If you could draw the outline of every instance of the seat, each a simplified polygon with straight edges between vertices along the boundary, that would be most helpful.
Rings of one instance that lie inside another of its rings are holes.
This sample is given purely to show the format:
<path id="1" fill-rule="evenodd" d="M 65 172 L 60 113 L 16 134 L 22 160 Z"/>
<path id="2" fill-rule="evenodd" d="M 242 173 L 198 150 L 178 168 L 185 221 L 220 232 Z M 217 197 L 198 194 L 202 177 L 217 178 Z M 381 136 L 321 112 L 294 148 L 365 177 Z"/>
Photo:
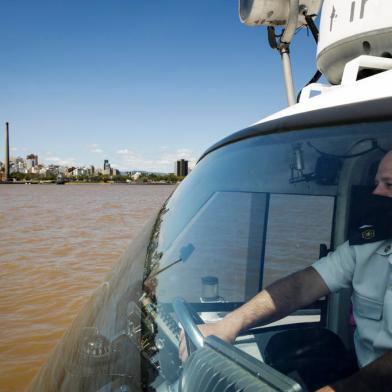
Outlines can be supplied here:
<path id="1" fill-rule="evenodd" d="M 357 370 L 356 359 L 352 353 L 347 351 L 339 337 L 334 333 L 324 328 L 318 327 L 305 328 L 292 330 L 287 330 L 277 333 L 271 337 L 265 348 L 263 355 L 265 362 L 275 369 L 287 375 L 299 376 L 309 390 L 315 390 L 323 386 L 349 376 Z"/>

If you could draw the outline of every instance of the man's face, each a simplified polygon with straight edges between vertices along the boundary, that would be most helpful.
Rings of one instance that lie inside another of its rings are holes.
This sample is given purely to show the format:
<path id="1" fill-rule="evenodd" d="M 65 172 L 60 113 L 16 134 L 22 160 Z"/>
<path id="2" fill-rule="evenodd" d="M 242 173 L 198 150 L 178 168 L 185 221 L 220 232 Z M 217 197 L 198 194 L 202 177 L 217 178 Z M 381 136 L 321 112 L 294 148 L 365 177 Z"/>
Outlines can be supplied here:
<path id="1" fill-rule="evenodd" d="M 390 151 L 381 161 L 376 175 L 375 180 L 376 187 L 373 192 L 374 195 L 383 196 L 392 198 L 392 151 Z"/>

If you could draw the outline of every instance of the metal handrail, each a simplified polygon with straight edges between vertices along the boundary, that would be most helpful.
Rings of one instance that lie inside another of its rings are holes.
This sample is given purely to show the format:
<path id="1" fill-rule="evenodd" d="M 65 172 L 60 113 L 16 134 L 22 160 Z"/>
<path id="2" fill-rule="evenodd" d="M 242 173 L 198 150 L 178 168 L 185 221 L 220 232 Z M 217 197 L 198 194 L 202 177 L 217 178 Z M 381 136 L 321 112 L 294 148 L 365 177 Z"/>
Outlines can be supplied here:
<path id="1" fill-rule="evenodd" d="M 194 322 L 191 315 L 191 311 L 189 308 L 189 306 L 183 298 L 176 298 L 173 302 L 173 308 L 178 319 L 184 330 L 186 337 L 191 342 L 195 350 L 204 346 L 204 338 L 197 326 Z M 190 355 L 189 351 L 193 351 L 189 345 L 188 340 L 187 341 L 187 346 L 188 352 Z"/>

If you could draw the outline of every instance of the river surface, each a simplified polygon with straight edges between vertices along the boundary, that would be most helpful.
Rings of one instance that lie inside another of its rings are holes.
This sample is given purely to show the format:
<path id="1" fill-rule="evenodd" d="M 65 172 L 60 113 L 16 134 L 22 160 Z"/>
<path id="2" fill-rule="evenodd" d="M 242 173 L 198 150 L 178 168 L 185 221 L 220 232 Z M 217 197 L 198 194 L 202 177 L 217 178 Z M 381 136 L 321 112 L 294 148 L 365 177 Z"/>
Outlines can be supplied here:
<path id="1" fill-rule="evenodd" d="M 25 389 L 95 288 L 100 284 L 131 240 L 135 238 L 147 220 L 152 217 L 174 189 L 172 185 L 114 185 L 110 184 L 84 185 L 69 184 L 64 186 L 50 185 L 0 185 L 0 372 L 0 391 L 20 391 Z"/>
<path id="2" fill-rule="evenodd" d="M 108 184 L 86 185 L 69 184 L 64 186 L 56 185 L 0 185 L 0 391 L 19 391 L 25 389 L 96 287 L 101 284 L 129 243 L 138 235 L 146 221 L 153 217 L 173 190 L 175 186 L 161 185 L 120 185 Z M 330 244 L 334 198 L 330 197 L 317 197 L 301 195 L 275 195 L 270 198 L 264 260 L 264 286 L 279 278 L 308 265 L 318 258 L 320 243 Z M 254 225 L 251 234 L 248 219 L 252 216 L 238 205 L 233 215 L 225 210 L 230 202 L 215 205 L 205 218 L 193 222 L 192 230 L 201 229 L 199 237 L 190 237 L 199 253 L 204 249 L 207 253 L 193 267 L 190 263 L 184 276 L 178 271 L 175 278 L 183 283 L 187 282 L 187 295 L 193 294 L 196 301 L 200 296 L 200 277 L 207 274 L 219 276 L 222 295 L 230 297 L 230 292 L 223 291 L 225 287 L 238 289 L 238 278 L 247 272 L 248 240 L 252 236 L 263 238 Z M 227 268 L 212 272 L 211 256 L 217 252 L 217 243 L 226 251 Z M 256 278 L 253 295 L 257 292 L 259 271 L 253 271 Z M 265 221 L 264 212 L 258 211 L 260 223 Z M 234 199 L 245 196 L 241 194 L 228 195 Z M 245 233 L 241 236 L 232 234 L 232 230 Z M 168 279 L 168 290 L 174 287 Z"/>

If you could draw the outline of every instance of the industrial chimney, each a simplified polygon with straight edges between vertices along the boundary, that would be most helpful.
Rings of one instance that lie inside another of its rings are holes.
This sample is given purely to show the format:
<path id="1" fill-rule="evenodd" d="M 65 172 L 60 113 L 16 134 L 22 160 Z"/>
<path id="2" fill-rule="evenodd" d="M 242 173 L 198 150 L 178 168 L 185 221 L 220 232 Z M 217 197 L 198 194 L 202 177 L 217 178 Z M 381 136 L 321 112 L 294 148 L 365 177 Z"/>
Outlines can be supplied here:
<path id="1" fill-rule="evenodd" d="M 9 124 L 7 121 L 5 124 L 5 166 L 5 175 L 4 180 L 7 181 L 9 180 L 9 138 Z"/>

